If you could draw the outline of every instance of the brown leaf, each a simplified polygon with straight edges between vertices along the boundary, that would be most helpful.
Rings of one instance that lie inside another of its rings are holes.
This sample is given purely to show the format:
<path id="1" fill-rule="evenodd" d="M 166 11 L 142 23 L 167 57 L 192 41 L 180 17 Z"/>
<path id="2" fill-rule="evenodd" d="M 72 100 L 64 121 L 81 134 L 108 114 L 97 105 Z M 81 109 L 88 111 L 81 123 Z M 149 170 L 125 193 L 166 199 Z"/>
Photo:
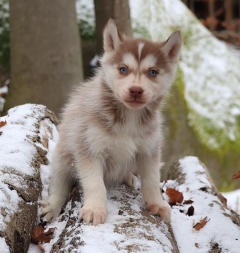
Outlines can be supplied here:
<path id="1" fill-rule="evenodd" d="M 195 201 L 191 200 L 186 200 L 182 203 L 185 204 L 191 204 Z"/>
<path id="2" fill-rule="evenodd" d="M 227 199 L 220 193 L 217 194 L 217 195 L 220 200 L 223 204 L 226 209 L 227 206 Z"/>
<path id="3" fill-rule="evenodd" d="M 2 127 L 6 125 L 8 123 L 5 121 L 0 121 L 0 127 Z"/>
<path id="4" fill-rule="evenodd" d="M 195 243 L 195 247 L 199 248 L 199 244 L 197 243 Z"/>
<path id="5" fill-rule="evenodd" d="M 240 171 L 239 171 L 233 175 L 232 178 L 232 179 L 236 179 L 240 178 Z"/>
<path id="6" fill-rule="evenodd" d="M 74 194 L 77 190 L 78 189 L 75 185 L 69 195 L 69 200 L 71 200 L 72 199 Z"/>
<path id="7" fill-rule="evenodd" d="M 56 228 L 51 228 L 47 231 L 45 233 L 44 228 L 42 225 L 39 225 L 35 227 L 32 232 L 31 238 L 33 243 L 37 244 L 42 243 L 49 243 L 52 238 L 53 233 Z"/>
<path id="8" fill-rule="evenodd" d="M 167 188 L 166 191 L 167 196 L 168 194 L 169 200 L 169 204 L 172 205 L 176 205 L 176 203 L 182 203 L 183 199 L 183 194 L 180 192 L 172 188 Z"/>
<path id="9" fill-rule="evenodd" d="M 188 208 L 187 215 L 189 216 L 193 216 L 194 212 L 194 208 L 195 207 L 191 206 Z"/>
<path id="10" fill-rule="evenodd" d="M 193 228 L 198 231 L 204 227 L 209 220 L 208 221 L 206 216 L 205 218 L 204 218 L 194 225 Z"/>

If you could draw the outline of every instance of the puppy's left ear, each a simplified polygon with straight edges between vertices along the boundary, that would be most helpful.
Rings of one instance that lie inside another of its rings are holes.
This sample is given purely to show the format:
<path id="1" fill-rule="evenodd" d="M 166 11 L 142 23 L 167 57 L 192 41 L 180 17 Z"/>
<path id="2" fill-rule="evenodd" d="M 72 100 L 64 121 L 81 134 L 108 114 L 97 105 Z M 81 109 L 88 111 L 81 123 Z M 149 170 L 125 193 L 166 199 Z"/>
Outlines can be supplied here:
<path id="1" fill-rule="evenodd" d="M 123 37 L 119 32 L 115 23 L 113 20 L 114 19 L 109 19 L 109 20 L 105 27 L 103 34 L 103 39 L 104 51 L 109 52 L 114 50 L 119 46 L 123 39 Z"/>
<path id="2" fill-rule="evenodd" d="M 166 56 L 170 58 L 170 60 L 174 61 L 178 60 L 179 55 L 182 42 L 181 33 L 180 31 L 175 31 L 177 32 L 172 33 L 169 37 L 164 43 L 162 47 L 162 51 L 164 52 Z"/>

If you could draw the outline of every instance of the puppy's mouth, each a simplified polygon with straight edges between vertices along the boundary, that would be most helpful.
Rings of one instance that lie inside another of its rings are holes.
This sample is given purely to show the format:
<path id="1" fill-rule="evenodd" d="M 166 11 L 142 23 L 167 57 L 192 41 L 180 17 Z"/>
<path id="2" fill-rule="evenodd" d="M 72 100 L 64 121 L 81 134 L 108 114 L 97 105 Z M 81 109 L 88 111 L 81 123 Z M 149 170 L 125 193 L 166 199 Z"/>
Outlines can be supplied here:
<path id="1" fill-rule="evenodd" d="M 141 99 L 125 99 L 124 101 L 129 107 L 133 108 L 137 108 L 142 107 L 145 103 L 146 105 L 146 101 Z"/>

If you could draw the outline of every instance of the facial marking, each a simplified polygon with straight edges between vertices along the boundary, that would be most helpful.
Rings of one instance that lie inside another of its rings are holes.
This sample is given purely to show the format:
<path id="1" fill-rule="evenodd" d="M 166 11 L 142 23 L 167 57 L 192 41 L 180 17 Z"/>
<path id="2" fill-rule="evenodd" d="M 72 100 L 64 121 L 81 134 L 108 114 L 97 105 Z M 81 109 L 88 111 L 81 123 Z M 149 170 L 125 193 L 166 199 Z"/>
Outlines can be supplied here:
<path id="1" fill-rule="evenodd" d="M 126 53 L 126 55 L 125 53 L 123 57 L 122 60 L 123 58 L 123 63 L 129 67 L 130 68 L 134 70 L 136 70 L 138 66 L 138 64 L 134 56 L 130 53 Z"/>
<path id="2" fill-rule="evenodd" d="M 140 62 L 142 50 L 144 46 L 144 43 L 142 42 L 141 41 L 138 45 L 138 61 Z"/>
<path id="3" fill-rule="evenodd" d="M 157 61 L 156 57 L 154 55 L 150 54 L 146 56 L 140 63 L 140 71 L 143 71 L 152 67 L 156 65 Z"/>

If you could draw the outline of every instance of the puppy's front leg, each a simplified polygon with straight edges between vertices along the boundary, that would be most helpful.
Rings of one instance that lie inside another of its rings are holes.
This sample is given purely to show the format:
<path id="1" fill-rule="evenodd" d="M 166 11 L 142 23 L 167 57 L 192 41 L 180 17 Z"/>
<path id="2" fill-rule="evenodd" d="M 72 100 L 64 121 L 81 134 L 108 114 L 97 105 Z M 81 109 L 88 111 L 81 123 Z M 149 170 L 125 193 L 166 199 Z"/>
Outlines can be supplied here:
<path id="1" fill-rule="evenodd" d="M 105 222 L 107 214 L 107 210 L 106 206 L 107 202 L 106 191 L 103 178 L 103 168 L 101 162 L 98 160 L 89 160 L 85 158 L 78 162 L 77 166 L 79 167 L 77 172 L 83 189 L 84 201 L 84 206 L 80 209 L 79 218 L 84 220 L 87 224 L 88 223 L 92 222 L 94 226 Z"/>
<path id="2" fill-rule="evenodd" d="M 141 176 L 141 182 L 142 184 L 141 189 L 143 194 L 143 198 L 148 208 L 152 213 L 156 215 L 160 215 L 162 219 L 169 223 L 170 222 L 171 210 L 169 206 L 166 201 L 163 200 L 159 185 L 160 183 L 160 158 L 147 155 L 148 154 L 141 154 L 138 159 L 137 164 L 140 176 Z"/>

